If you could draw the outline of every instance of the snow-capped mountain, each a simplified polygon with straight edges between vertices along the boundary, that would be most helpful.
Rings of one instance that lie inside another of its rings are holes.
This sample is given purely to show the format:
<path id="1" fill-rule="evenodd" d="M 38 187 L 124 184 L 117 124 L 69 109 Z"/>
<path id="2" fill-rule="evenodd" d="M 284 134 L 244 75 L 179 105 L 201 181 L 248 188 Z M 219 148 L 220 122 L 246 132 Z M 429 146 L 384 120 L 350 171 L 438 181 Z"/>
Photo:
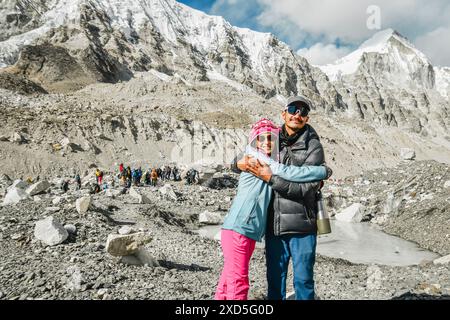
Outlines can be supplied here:
<path id="1" fill-rule="evenodd" d="M 348 108 L 346 114 L 378 123 L 398 126 L 417 132 L 422 132 L 425 127 L 442 128 L 442 132 L 448 132 L 449 123 L 448 114 L 449 107 L 448 100 L 449 76 L 448 69 L 442 68 L 435 68 L 424 54 L 417 49 L 404 37 L 392 29 L 388 29 L 377 33 L 373 37 L 366 41 L 355 51 L 333 63 L 323 66 L 318 66 L 327 76 L 342 97 Z"/>
<path id="2" fill-rule="evenodd" d="M 234 27 L 221 17 L 210 16 L 172 0 L 73 0 L 57 0 L 45 1 L 35 2 L 42 14 L 22 12 L 5 13 L 8 23 L 4 21 L 5 29 L 14 30 L 9 38 L 0 43 L 0 62 L 3 66 L 14 64 L 19 58 L 19 53 L 25 46 L 45 44 L 48 52 L 49 44 L 65 49 L 67 54 L 76 59 L 82 70 L 84 81 L 114 81 L 131 77 L 133 72 L 153 69 L 172 75 L 178 73 L 188 80 L 208 81 L 207 73 L 215 72 L 253 89 L 262 95 L 270 97 L 280 93 L 284 95 L 294 94 L 303 89 L 318 93 L 309 70 L 309 65 L 306 60 L 294 55 L 291 49 L 272 35 Z M 25 15 L 27 23 L 18 28 L 19 16 Z M 325 100 L 318 99 L 318 105 L 322 106 L 326 104 Z"/>
<path id="3" fill-rule="evenodd" d="M 433 67 L 425 56 L 400 34 L 390 29 L 379 33 L 361 45 L 359 49 L 333 64 L 317 68 L 310 65 L 307 60 L 297 55 L 285 44 L 272 35 L 232 26 L 221 17 L 211 16 L 172 0 L 10 0 L 0 4 L 0 28 L 5 31 L 0 37 L 0 64 L 7 72 L 25 77 L 49 91 L 65 91 L 76 90 L 90 83 L 128 81 L 134 73 L 150 71 L 177 77 L 187 82 L 223 81 L 238 88 L 248 88 L 267 98 L 303 93 L 312 100 L 316 108 L 330 114 L 340 113 L 376 124 L 399 126 L 418 132 L 433 132 L 438 129 L 448 134 L 449 118 L 448 92 L 450 77 L 447 69 Z"/>
<path id="4" fill-rule="evenodd" d="M 387 62 L 392 66 L 395 66 L 401 74 L 412 74 L 417 72 L 418 67 L 424 66 L 428 68 L 431 64 L 425 55 L 417 49 L 405 38 L 393 29 L 386 29 L 375 34 L 373 37 L 366 41 L 356 50 L 332 64 L 318 66 L 327 74 L 331 81 L 335 81 L 343 76 L 353 74 L 357 72 L 359 67 L 363 64 L 367 56 L 374 54 L 386 55 L 390 57 Z M 391 68 L 388 72 L 394 72 Z"/>

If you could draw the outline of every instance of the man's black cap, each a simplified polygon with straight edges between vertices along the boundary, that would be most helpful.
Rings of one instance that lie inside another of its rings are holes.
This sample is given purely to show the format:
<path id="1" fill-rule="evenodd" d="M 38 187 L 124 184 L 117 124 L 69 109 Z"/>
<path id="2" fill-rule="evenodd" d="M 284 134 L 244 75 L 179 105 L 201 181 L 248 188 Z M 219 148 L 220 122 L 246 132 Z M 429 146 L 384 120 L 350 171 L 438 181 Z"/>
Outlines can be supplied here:
<path id="1" fill-rule="evenodd" d="M 286 106 L 285 104 L 286 109 L 289 105 L 303 105 L 308 108 L 308 110 L 309 112 L 312 108 L 312 104 L 310 100 L 303 96 L 293 96 L 295 97 L 290 97 L 287 101 Z"/>

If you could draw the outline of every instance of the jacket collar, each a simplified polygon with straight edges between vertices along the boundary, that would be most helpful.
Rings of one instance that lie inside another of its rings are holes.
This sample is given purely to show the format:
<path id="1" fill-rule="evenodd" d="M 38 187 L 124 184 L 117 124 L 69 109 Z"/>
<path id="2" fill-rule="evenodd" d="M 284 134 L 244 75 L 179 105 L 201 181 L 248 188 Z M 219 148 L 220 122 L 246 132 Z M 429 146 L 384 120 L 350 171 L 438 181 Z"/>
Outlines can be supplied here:
<path id="1" fill-rule="evenodd" d="M 285 125 L 283 125 L 280 134 L 280 148 L 289 147 L 297 149 L 304 149 L 306 146 L 305 142 L 308 135 L 309 134 L 308 125 L 305 125 L 302 129 L 291 135 L 288 135 Z"/>

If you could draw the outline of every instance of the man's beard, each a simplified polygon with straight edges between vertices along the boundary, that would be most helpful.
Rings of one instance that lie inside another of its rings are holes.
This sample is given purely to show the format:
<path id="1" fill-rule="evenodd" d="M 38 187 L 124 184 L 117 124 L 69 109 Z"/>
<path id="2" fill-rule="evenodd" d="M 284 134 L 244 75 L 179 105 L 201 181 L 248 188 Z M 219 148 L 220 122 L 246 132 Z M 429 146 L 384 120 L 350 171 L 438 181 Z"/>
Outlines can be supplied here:
<path id="1" fill-rule="evenodd" d="M 302 129 L 306 123 L 303 119 L 301 120 L 297 120 L 292 121 L 292 120 L 287 122 L 286 125 L 291 129 L 295 131 Z"/>

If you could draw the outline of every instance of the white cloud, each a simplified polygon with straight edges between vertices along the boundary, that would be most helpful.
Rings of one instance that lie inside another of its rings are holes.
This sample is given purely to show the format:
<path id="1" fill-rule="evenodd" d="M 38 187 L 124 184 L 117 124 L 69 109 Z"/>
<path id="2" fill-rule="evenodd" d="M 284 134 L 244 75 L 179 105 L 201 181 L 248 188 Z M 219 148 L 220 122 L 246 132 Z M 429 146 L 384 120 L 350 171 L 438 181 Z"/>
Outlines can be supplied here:
<path id="1" fill-rule="evenodd" d="M 337 48 L 335 45 L 329 44 L 317 43 L 309 48 L 303 48 L 297 51 L 297 55 L 298 54 L 306 58 L 311 64 L 316 65 L 324 65 L 330 63 L 332 63 L 348 54 L 353 50 L 347 47 L 341 47 Z"/>
<path id="2" fill-rule="evenodd" d="M 440 27 L 430 32 L 418 37 L 415 41 L 415 43 L 418 49 L 425 53 L 430 60 L 434 65 L 441 66 L 450 66 L 450 45 L 449 41 L 450 37 L 450 27 Z"/>
<path id="3" fill-rule="evenodd" d="M 257 0 L 263 6 L 263 11 L 259 17 L 259 21 L 262 25 L 276 27 L 281 23 L 285 23 L 287 19 L 297 28 L 290 32 L 305 32 L 316 37 L 321 37 L 323 42 L 332 42 L 337 39 L 350 43 L 359 42 L 366 39 L 379 30 L 368 30 L 367 25 L 368 15 L 366 11 L 369 6 L 374 5 L 380 7 L 381 19 L 381 29 L 392 28 L 404 33 L 412 32 L 406 36 L 416 36 L 421 33 L 430 31 L 442 25 L 447 23 L 450 6 L 447 0 L 398 0 L 394 1 L 390 0 L 324 0 L 320 1 L 308 0 Z"/>
<path id="4" fill-rule="evenodd" d="M 246 24 L 262 31 L 270 31 L 284 40 L 295 50 L 301 46 L 314 45 L 308 49 L 304 49 L 300 52 L 313 63 L 329 62 L 345 53 L 345 48 L 337 48 L 331 44 L 339 42 L 345 46 L 355 47 L 381 30 L 369 30 L 366 24 L 370 16 L 367 12 L 368 7 L 374 5 L 380 7 L 381 29 L 393 28 L 411 40 L 419 49 L 425 53 L 434 64 L 450 66 L 450 46 L 448 42 L 450 30 L 450 0 L 339 0 L 248 0 L 244 1 L 230 0 L 216 0 L 210 13 L 224 16 L 233 23 Z"/>

